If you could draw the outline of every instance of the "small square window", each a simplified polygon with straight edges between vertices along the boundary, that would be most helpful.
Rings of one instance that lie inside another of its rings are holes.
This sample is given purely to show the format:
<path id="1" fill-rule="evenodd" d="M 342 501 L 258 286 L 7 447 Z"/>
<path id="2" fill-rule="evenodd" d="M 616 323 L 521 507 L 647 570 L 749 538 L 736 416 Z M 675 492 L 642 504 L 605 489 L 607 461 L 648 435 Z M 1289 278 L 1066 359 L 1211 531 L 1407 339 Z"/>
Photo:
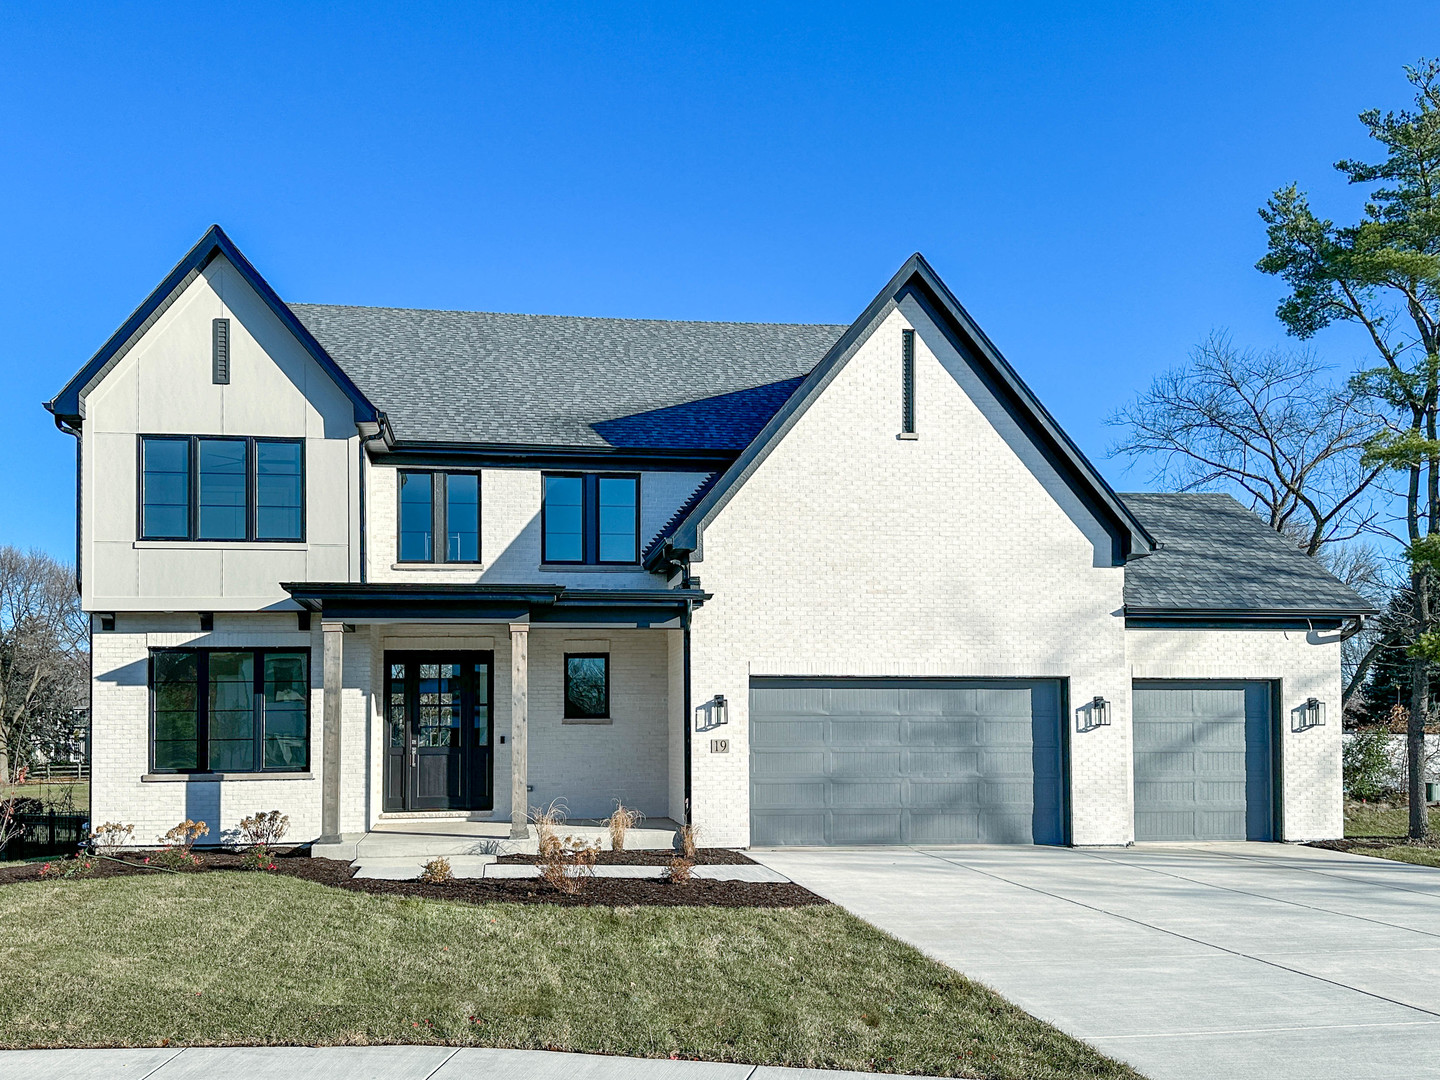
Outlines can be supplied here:
<path id="1" fill-rule="evenodd" d="M 564 718 L 586 720 L 609 719 L 609 654 L 565 654 L 565 695 Z"/>

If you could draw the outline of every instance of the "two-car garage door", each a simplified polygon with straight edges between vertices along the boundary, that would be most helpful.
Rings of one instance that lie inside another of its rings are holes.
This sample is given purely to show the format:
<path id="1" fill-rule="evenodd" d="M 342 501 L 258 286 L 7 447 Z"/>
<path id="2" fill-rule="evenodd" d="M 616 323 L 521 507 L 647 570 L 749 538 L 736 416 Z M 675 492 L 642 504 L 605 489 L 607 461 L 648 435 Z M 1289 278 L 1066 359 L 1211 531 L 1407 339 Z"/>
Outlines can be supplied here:
<path id="1" fill-rule="evenodd" d="M 931 843 L 1065 843 L 1067 839 L 1063 694 L 1060 680 L 832 679 L 754 678 L 750 690 L 751 841 L 755 846 Z M 1269 682 L 1135 682 L 1132 694 L 1136 840 L 1261 840 L 1273 838 L 1273 687 Z"/>
<path id="2" fill-rule="evenodd" d="M 1060 681 L 1054 680 L 835 679 L 755 678 L 750 689 L 751 840 L 756 846 L 927 843 L 1065 843 L 1066 837 Z"/>

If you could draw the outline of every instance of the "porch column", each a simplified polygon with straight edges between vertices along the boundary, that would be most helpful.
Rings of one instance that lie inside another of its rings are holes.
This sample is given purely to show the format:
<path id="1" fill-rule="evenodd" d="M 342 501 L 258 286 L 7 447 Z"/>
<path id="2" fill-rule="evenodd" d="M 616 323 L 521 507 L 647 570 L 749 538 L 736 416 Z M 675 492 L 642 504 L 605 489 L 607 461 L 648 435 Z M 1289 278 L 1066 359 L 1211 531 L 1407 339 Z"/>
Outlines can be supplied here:
<path id="1" fill-rule="evenodd" d="M 341 753 L 341 689 L 343 666 L 343 643 L 344 623 L 336 621 L 322 621 L 323 667 L 322 791 L 321 842 L 338 842 L 340 837 Z"/>
<path id="2" fill-rule="evenodd" d="M 512 668 L 511 673 L 512 696 L 510 733 L 511 751 L 511 839 L 525 839 L 528 835 L 528 639 L 529 624 L 513 622 L 510 626 Z"/>

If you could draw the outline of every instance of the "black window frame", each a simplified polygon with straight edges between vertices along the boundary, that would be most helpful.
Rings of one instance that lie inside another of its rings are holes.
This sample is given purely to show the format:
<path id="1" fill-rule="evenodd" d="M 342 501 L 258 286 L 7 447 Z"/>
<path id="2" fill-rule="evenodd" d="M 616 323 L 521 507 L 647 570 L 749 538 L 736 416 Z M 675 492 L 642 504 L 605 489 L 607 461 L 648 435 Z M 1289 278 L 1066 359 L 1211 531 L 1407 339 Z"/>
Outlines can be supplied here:
<path id="1" fill-rule="evenodd" d="M 568 720 L 598 721 L 611 719 L 611 658 L 609 652 L 564 652 L 563 657 L 563 719 Z M 570 660 L 592 660 L 599 659 L 603 661 L 604 710 L 599 714 L 579 712 L 572 703 L 570 664 Z"/>
<path id="2" fill-rule="evenodd" d="M 252 656 L 252 698 L 256 767 L 248 770 L 224 770 L 228 773 L 287 775 L 309 772 L 313 761 L 313 654 L 310 646 L 276 647 L 154 647 L 149 649 L 147 664 L 148 714 L 147 764 L 149 772 L 156 775 L 211 775 L 209 737 L 209 656 L 215 653 L 243 653 Z M 191 769 L 159 768 L 155 759 L 156 725 L 156 659 L 161 655 L 194 655 L 196 663 L 196 767 Z M 265 657 L 272 654 L 303 655 L 305 659 L 305 762 L 301 765 L 281 768 L 264 766 L 265 698 Z"/>
<path id="3" fill-rule="evenodd" d="M 177 541 L 203 543 L 259 543 L 302 544 L 306 542 L 307 529 L 306 442 L 305 438 L 261 436 L 142 434 L 136 438 L 136 509 L 135 536 L 140 541 Z M 200 444 L 205 441 L 244 442 L 246 467 L 246 528 L 244 538 L 204 538 L 199 535 L 199 503 L 200 487 L 199 460 Z M 152 440 L 187 443 L 187 532 L 183 535 L 146 533 L 145 525 L 145 445 Z M 262 444 L 284 444 L 299 447 L 300 506 L 299 537 L 283 537 L 260 535 L 258 527 L 259 505 L 258 447 Z"/>
<path id="4" fill-rule="evenodd" d="M 396 469 L 395 504 L 396 508 L 395 557 L 396 564 L 421 565 L 483 566 L 483 471 L 478 469 L 424 469 L 404 468 Z M 429 558 L 407 559 L 403 557 L 401 539 L 402 513 L 400 495 L 406 475 L 425 475 L 430 477 L 431 491 L 431 549 Z M 472 560 L 448 559 L 448 499 L 449 477 L 453 475 L 474 476 L 476 484 L 476 558 Z"/>
<path id="5" fill-rule="evenodd" d="M 642 474 L 625 472 L 598 472 L 546 471 L 541 473 L 541 563 L 555 566 L 638 566 L 640 562 L 641 539 Z M 547 509 L 545 495 L 546 480 L 551 477 L 581 479 L 582 483 L 582 558 L 578 560 L 551 559 L 548 549 Z M 599 492 L 600 480 L 633 480 L 635 491 L 634 558 L 619 560 L 600 559 L 600 517 Z"/>

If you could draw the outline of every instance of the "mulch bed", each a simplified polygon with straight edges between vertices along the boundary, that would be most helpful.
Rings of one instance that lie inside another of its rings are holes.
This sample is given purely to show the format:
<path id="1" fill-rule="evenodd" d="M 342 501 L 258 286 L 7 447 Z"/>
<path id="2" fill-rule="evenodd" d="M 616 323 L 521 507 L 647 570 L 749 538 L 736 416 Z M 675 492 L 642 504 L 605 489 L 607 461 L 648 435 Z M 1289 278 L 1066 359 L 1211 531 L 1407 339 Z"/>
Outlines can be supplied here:
<path id="1" fill-rule="evenodd" d="M 1351 837 L 1310 842 L 1307 846 L 1343 852 L 1361 852 L 1396 847 L 1411 847 L 1440 849 L 1440 835 L 1433 835 L 1421 841 L 1404 837 Z"/>
<path id="2" fill-rule="evenodd" d="M 461 879 L 442 885 L 380 879 L 355 879 L 349 862 L 309 857 L 302 849 L 276 856 L 277 873 L 332 887 L 381 895 L 424 898 L 476 904 L 504 902 L 577 906 L 702 906 L 772 908 L 822 905 L 829 902 L 794 883 L 760 883 L 694 879 L 680 886 L 652 879 L 590 878 L 579 896 L 561 894 L 538 879 Z M 162 873 L 138 863 L 96 859 L 90 879 Z M 0 885 L 39 879 L 43 862 L 0 864 Z M 241 855 L 225 852 L 199 852 L 204 867 L 194 873 L 243 869 Z"/>
<path id="3" fill-rule="evenodd" d="M 603 850 L 596 854 L 596 865 L 667 866 L 679 853 L 673 850 Z M 717 848 L 698 848 L 693 861 L 695 865 L 756 865 L 743 852 L 731 849 Z M 510 854 L 498 857 L 497 864 L 532 865 L 538 863 L 538 854 Z"/>

